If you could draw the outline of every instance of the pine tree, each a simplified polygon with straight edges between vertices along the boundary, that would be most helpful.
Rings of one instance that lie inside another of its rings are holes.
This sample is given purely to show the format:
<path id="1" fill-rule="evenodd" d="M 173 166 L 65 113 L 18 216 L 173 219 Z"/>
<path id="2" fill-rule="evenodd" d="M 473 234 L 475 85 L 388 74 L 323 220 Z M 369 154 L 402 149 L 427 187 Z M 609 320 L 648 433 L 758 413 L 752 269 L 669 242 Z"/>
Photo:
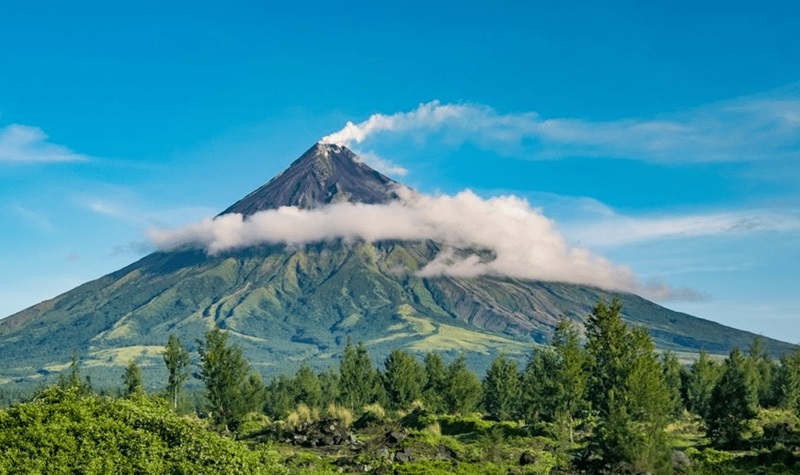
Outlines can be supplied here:
<path id="1" fill-rule="evenodd" d="M 339 400 L 339 374 L 334 368 L 329 368 L 322 372 L 317 376 L 320 383 L 322 398 L 321 397 L 320 407 L 328 407 L 332 403 Z"/>
<path id="2" fill-rule="evenodd" d="M 628 464 L 638 471 L 664 472 L 669 463 L 669 452 L 665 430 L 669 419 L 670 403 L 669 394 L 652 340 L 645 330 L 640 328 L 629 330 L 621 319 L 621 302 L 615 298 L 609 307 L 603 302 L 598 302 L 587 324 L 587 351 L 591 376 L 589 384 L 590 399 L 599 417 L 599 425 L 591 442 L 607 464 Z"/>
<path id="3" fill-rule="evenodd" d="M 522 390 L 520 415 L 527 423 L 533 423 L 541 421 L 548 422 L 555 422 L 556 408 L 554 396 L 557 391 L 557 384 L 555 376 L 557 369 L 557 358 L 554 348 L 535 348 L 523 372 L 522 379 Z"/>
<path id="4" fill-rule="evenodd" d="M 682 390 L 681 365 L 675 354 L 671 351 L 667 351 L 662 354 L 661 361 L 661 366 L 667 389 L 669 395 L 670 413 L 673 417 L 678 417 L 684 409 L 684 405 L 682 395 Z"/>
<path id="5" fill-rule="evenodd" d="M 378 373 L 374 367 L 368 352 L 361 342 L 354 348 L 348 337 L 340 367 L 340 378 L 339 382 L 340 396 L 340 403 L 352 409 L 358 409 L 368 404 L 381 401 L 383 394 L 383 390 Z"/>
<path id="6" fill-rule="evenodd" d="M 482 397 L 482 392 L 481 383 L 472 371 L 467 367 L 465 357 L 461 355 L 448 365 L 446 369 L 446 381 L 443 396 L 444 402 L 447 409 L 450 414 L 467 414 L 476 410 L 479 403 Z"/>
<path id="7" fill-rule="evenodd" d="M 553 339 L 554 357 L 554 369 L 552 389 L 552 403 L 548 405 L 551 407 L 553 421 L 560 425 L 567 425 L 570 444 L 574 442 L 573 432 L 576 418 L 588 405 L 585 392 L 588 381 L 588 375 L 586 371 L 587 356 L 580 344 L 579 334 L 569 320 L 562 318 L 556 326 Z"/>
<path id="8" fill-rule="evenodd" d="M 88 374 L 82 381 L 80 371 L 80 360 L 77 351 L 73 351 L 70 363 L 68 373 L 61 373 L 59 376 L 57 385 L 62 388 L 69 388 L 73 387 L 78 388 L 79 394 L 86 395 L 92 392 L 91 381 Z"/>
<path id="9" fill-rule="evenodd" d="M 519 409 L 521 393 L 520 377 L 517 362 L 501 353 L 492 362 L 486 374 L 482 384 L 483 394 L 483 407 L 491 418 L 498 421 L 511 420 L 516 418 Z"/>
<path id="10" fill-rule="evenodd" d="M 383 383 L 390 407 L 397 409 L 407 408 L 412 402 L 421 398 L 427 379 L 426 371 L 419 363 L 414 356 L 400 349 L 396 349 L 391 352 L 384 362 L 385 371 L 382 376 Z"/>
<path id="11" fill-rule="evenodd" d="M 793 352 L 782 357 L 777 386 L 777 391 L 779 406 L 785 409 L 793 410 L 800 417 L 800 349 Z"/>
<path id="12" fill-rule="evenodd" d="M 189 376 L 189 370 L 190 356 L 188 351 L 183 345 L 178 337 L 173 334 L 170 334 L 163 353 L 163 359 L 168 371 L 167 393 L 173 407 L 173 409 L 177 409 L 179 397 L 182 391 L 183 386 Z"/>
<path id="13" fill-rule="evenodd" d="M 143 382 L 141 370 L 135 361 L 131 360 L 127 366 L 123 376 L 123 380 L 125 395 L 129 396 L 134 394 L 143 393 Z"/>
<path id="14" fill-rule="evenodd" d="M 198 341 L 198 350 L 200 358 L 200 371 L 201 377 L 206 387 L 206 396 L 211 406 L 213 421 L 224 430 L 235 429 L 244 414 L 250 409 L 252 402 L 248 400 L 254 381 L 248 379 L 250 371 L 249 363 L 244 359 L 241 348 L 237 346 L 228 344 L 228 334 L 215 327 L 205 333 L 205 341 Z"/>
<path id="15" fill-rule="evenodd" d="M 323 393 L 321 383 L 318 377 L 306 363 L 302 363 L 295 375 L 292 382 L 293 395 L 295 404 L 305 404 L 310 407 L 314 408 L 318 408 L 322 406 Z"/>
<path id="16" fill-rule="evenodd" d="M 708 417 L 712 392 L 720 377 L 721 373 L 719 365 L 709 358 L 708 354 L 704 351 L 701 351 L 698 358 L 692 365 L 690 370 L 686 387 L 687 404 L 690 411 L 705 419 Z"/>
<path id="17" fill-rule="evenodd" d="M 756 412 L 758 395 L 749 372 L 748 364 L 738 348 L 735 348 L 724 362 L 722 375 L 712 391 L 706 423 L 708 435 L 714 444 L 723 447 L 736 447 L 741 441 L 745 422 L 755 416 Z"/>
<path id="18" fill-rule="evenodd" d="M 426 378 L 426 384 L 423 390 L 423 399 L 428 409 L 435 413 L 443 413 L 447 409 L 444 399 L 444 395 L 447 385 L 447 369 L 443 360 L 439 354 L 434 352 L 428 352 L 424 358 L 424 362 Z"/>
<path id="19" fill-rule="evenodd" d="M 758 405 L 765 408 L 774 407 L 778 404 L 778 397 L 775 391 L 775 379 L 778 373 L 778 368 L 775 362 L 768 354 L 761 338 L 756 336 L 749 348 L 747 359 L 748 373 L 751 378 L 757 393 Z"/>

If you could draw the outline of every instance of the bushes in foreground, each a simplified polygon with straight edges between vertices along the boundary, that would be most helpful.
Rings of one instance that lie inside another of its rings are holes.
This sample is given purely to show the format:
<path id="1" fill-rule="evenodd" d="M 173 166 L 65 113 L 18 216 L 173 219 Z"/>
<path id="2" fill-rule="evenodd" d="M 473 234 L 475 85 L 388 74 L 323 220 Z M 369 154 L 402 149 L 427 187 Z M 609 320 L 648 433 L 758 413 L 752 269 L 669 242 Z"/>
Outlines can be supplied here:
<path id="1" fill-rule="evenodd" d="M 164 473 L 185 474 L 262 474 L 283 473 L 283 469 L 275 463 L 262 451 L 252 451 L 242 444 L 208 430 L 200 419 L 177 416 L 165 402 L 137 394 L 129 398 L 113 398 L 79 393 L 78 388 L 51 387 L 30 402 L 17 404 L 0 414 L 0 474 L 12 473 L 49 474 L 108 474 L 160 474 Z"/>

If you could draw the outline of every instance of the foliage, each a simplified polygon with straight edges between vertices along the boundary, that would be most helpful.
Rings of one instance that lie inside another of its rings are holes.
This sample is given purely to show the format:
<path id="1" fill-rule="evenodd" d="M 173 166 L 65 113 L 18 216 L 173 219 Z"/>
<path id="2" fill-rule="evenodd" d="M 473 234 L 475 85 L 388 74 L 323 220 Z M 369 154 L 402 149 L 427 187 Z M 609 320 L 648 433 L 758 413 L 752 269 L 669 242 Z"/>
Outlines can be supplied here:
<path id="1" fill-rule="evenodd" d="M 189 372 L 190 356 L 188 351 L 183 345 L 178 337 L 174 334 L 170 334 L 167 343 L 163 352 L 163 359 L 168 371 L 168 379 L 166 391 L 175 410 L 178 406 L 178 401 L 184 384 L 189 376 Z"/>
<path id="2" fill-rule="evenodd" d="M 260 452 L 252 452 L 243 445 L 208 431 L 200 422 L 175 415 L 165 403 L 140 395 L 134 395 L 127 400 L 81 394 L 77 386 L 65 389 L 54 387 L 43 392 L 34 402 L 18 404 L 0 415 L 0 473 L 18 473 L 21 468 L 27 473 L 66 474 L 78 473 L 89 474 L 121 473 L 156 474 L 176 473 L 209 474 L 225 473 L 238 474 L 256 474 L 279 473 L 279 467 Z"/>
<path id="3" fill-rule="evenodd" d="M 776 379 L 776 395 L 780 407 L 794 411 L 800 415 L 800 348 L 793 352 L 784 356 L 781 360 L 781 365 L 778 376 Z"/>
<path id="4" fill-rule="evenodd" d="M 615 299 L 609 307 L 603 302 L 598 303 L 589 319 L 586 346 L 591 367 L 590 398 L 599 415 L 599 425 L 591 441 L 605 463 L 631 465 L 635 470 L 663 473 L 669 462 L 669 455 L 665 431 L 669 418 L 671 400 L 661 367 L 656 356 L 652 340 L 643 328 L 627 329 L 621 318 L 621 302 Z"/>
<path id="5" fill-rule="evenodd" d="M 325 413 L 326 417 L 337 421 L 341 423 L 345 428 L 349 427 L 353 424 L 354 420 L 354 416 L 352 411 L 345 407 L 338 405 L 334 403 L 330 403 L 327 407 Z"/>
<path id="6" fill-rule="evenodd" d="M 485 376 L 482 384 L 483 394 L 483 407 L 492 419 L 499 421 L 514 419 L 518 412 L 521 395 L 520 375 L 516 361 L 502 353 L 494 359 Z"/>
<path id="7" fill-rule="evenodd" d="M 348 339 L 340 365 L 339 394 L 339 399 L 342 404 L 352 409 L 358 408 L 370 403 L 379 402 L 383 399 L 383 390 L 378 372 L 374 368 L 372 361 L 367 350 L 361 342 L 355 348 Z"/>
<path id="8" fill-rule="evenodd" d="M 778 404 L 778 397 L 775 379 L 778 375 L 778 368 L 776 364 L 767 352 L 761 336 L 755 338 L 749 348 L 746 360 L 748 369 L 748 373 L 756 393 L 757 401 L 758 405 L 765 408 L 774 407 Z"/>
<path id="9" fill-rule="evenodd" d="M 670 414 L 674 419 L 682 413 L 685 408 L 682 395 L 683 391 L 682 385 L 683 381 L 681 375 L 682 367 L 677 357 L 672 351 L 667 351 L 662 354 L 661 359 L 661 365 L 668 395 L 670 410 Z"/>
<path id="10" fill-rule="evenodd" d="M 746 421 L 756 415 L 757 401 L 757 391 L 750 376 L 747 362 L 738 349 L 734 349 L 724 363 L 722 375 L 712 392 L 708 414 L 706 421 L 708 435 L 714 444 L 721 447 L 735 447 L 741 442 Z"/>
<path id="11" fill-rule="evenodd" d="M 424 358 L 424 362 L 426 378 L 426 383 L 423 389 L 423 399 L 430 410 L 437 413 L 444 413 L 447 409 L 444 398 L 445 389 L 447 386 L 447 369 L 442 357 L 438 353 L 432 352 L 427 352 Z"/>
<path id="12" fill-rule="evenodd" d="M 206 395 L 211 407 L 211 414 L 214 421 L 218 426 L 226 430 L 235 430 L 242 416 L 248 412 L 259 407 L 263 388 L 259 378 L 255 375 L 250 375 L 249 363 L 245 360 L 239 347 L 228 344 L 228 334 L 215 327 L 205 333 L 205 341 L 198 341 L 200 360 L 200 371 L 201 377 L 206 387 Z"/>
<path id="13" fill-rule="evenodd" d="M 714 388 L 721 376 L 721 370 L 719 365 L 712 360 L 705 351 L 701 351 L 698 358 L 692 365 L 690 370 L 686 387 L 686 393 L 688 409 L 694 413 L 706 419 L 708 416 L 711 403 L 711 396 Z"/>
<path id="14" fill-rule="evenodd" d="M 319 420 L 320 418 L 320 414 L 318 408 L 312 408 L 301 402 L 296 408 L 296 409 L 288 414 L 285 420 L 288 427 L 293 430 L 299 430 Z"/>
<path id="15" fill-rule="evenodd" d="M 427 375 L 424 368 L 420 365 L 414 356 L 400 349 L 392 351 L 386 359 L 384 365 L 385 369 L 382 375 L 383 383 L 390 408 L 399 409 L 408 407 L 411 402 L 421 398 L 425 386 L 427 382 Z"/>
<path id="16" fill-rule="evenodd" d="M 450 414 L 465 414 L 473 412 L 477 407 L 482 397 L 482 391 L 481 384 L 473 372 L 468 369 L 463 354 L 452 362 L 446 367 L 445 386 L 442 394 L 445 406 Z"/>
<path id="17" fill-rule="evenodd" d="M 126 368 L 125 372 L 123 375 L 123 385 L 125 394 L 129 396 L 135 394 L 143 392 L 143 382 L 141 370 L 135 361 L 131 360 Z"/>
<path id="18" fill-rule="evenodd" d="M 297 371 L 291 384 L 293 396 L 295 402 L 305 404 L 311 407 L 320 407 L 323 397 L 322 385 L 319 378 L 307 364 L 303 363 Z"/>

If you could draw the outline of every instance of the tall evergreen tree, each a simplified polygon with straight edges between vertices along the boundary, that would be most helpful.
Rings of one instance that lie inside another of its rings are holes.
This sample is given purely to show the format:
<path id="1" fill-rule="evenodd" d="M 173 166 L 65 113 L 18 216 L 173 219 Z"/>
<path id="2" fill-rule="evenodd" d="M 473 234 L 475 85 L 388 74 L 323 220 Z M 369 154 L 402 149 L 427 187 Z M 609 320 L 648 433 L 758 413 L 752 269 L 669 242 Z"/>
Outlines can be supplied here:
<path id="1" fill-rule="evenodd" d="M 705 351 L 701 351 L 698 358 L 692 365 L 687 379 L 686 390 L 687 404 L 689 410 L 705 419 L 708 417 L 712 392 L 720 377 L 721 373 L 719 365 L 712 360 Z"/>
<path id="2" fill-rule="evenodd" d="M 782 357 L 777 386 L 777 393 L 779 406 L 783 408 L 795 411 L 796 414 L 800 416 L 800 348 L 793 352 Z"/>
<path id="3" fill-rule="evenodd" d="M 306 363 L 302 363 L 295 375 L 292 382 L 294 400 L 295 404 L 305 404 L 310 407 L 321 407 L 323 396 L 322 386 L 318 376 Z"/>
<path id="4" fill-rule="evenodd" d="M 567 426 L 570 443 L 574 442 L 573 432 L 576 418 L 587 407 L 586 394 L 586 388 L 588 381 L 588 375 L 586 371 L 587 358 L 586 353 L 580 345 L 580 339 L 577 331 L 568 319 L 562 318 L 556 326 L 553 339 L 554 361 L 555 370 L 553 376 L 551 412 L 554 422 Z"/>
<path id="5" fill-rule="evenodd" d="M 605 462 L 613 464 L 625 463 L 640 471 L 664 472 L 669 461 L 669 451 L 665 433 L 670 407 L 669 395 L 652 340 L 644 329 L 628 329 L 621 318 L 622 305 L 618 299 L 614 299 L 609 307 L 601 300 L 596 306 L 587 324 L 587 349 L 591 377 L 589 384 L 591 401 L 599 416 L 599 425 L 591 442 Z"/>
<path id="6" fill-rule="evenodd" d="M 443 394 L 444 403 L 449 413 L 454 414 L 466 414 L 475 411 L 482 397 L 482 392 L 481 383 L 472 371 L 467 367 L 465 357 L 461 355 L 448 365 L 446 369 L 446 382 Z"/>
<path id="7" fill-rule="evenodd" d="M 77 351 L 73 351 L 70 364 L 67 373 L 63 373 L 59 374 L 58 382 L 58 386 L 63 388 L 76 387 L 79 389 L 79 393 L 85 395 L 91 393 L 92 390 L 90 378 L 87 376 L 82 380 L 80 372 L 80 360 Z"/>
<path id="8" fill-rule="evenodd" d="M 442 358 L 438 353 L 432 352 L 427 352 L 424 358 L 424 363 L 426 378 L 426 384 L 423 390 L 423 399 L 428 409 L 435 413 L 440 413 L 445 412 L 447 408 L 445 404 L 444 396 L 447 385 L 447 368 Z"/>
<path id="9" fill-rule="evenodd" d="M 421 398 L 427 379 L 425 370 L 413 355 L 399 349 L 395 349 L 389 354 L 384 363 L 385 370 L 382 377 L 385 390 L 390 407 L 400 409 L 408 407 L 412 402 Z"/>
<path id="10" fill-rule="evenodd" d="M 321 407 L 327 407 L 329 404 L 339 400 L 339 373 L 333 368 L 329 368 L 322 372 L 317 376 L 320 383 L 322 397 L 321 400 Z"/>
<path id="11" fill-rule="evenodd" d="M 756 415 L 758 396 L 757 390 L 750 375 L 747 361 L 738 348 L 734 348 L 724 363 L 721 377 L 712 391 L 706 423 L 708 435 L 715 445 L 726 447 L 736 447 L 741 441 L 745 422 Z"/>
<path id="12" fill-rule="evenodd" d="M 170 334 L 163 353 L 163 359 L 168 371 L 167 393 L 173 407 L 173 409 L 177 409 L 179 397 L 182 391 L 183 386 L 189 376 L 189 372 L 190 356 L 188 351 L 183 345 L 178 337 L 173 334 Z"/>
<path id="13" fill-rule="evenodd" d="M 355 348 L 348 338 L 340 366 L 339 397 L 342 404 L 352 409 L 359 409 L 367 404 L 382 401 L 383 390 L 378 372 L 374 367 L 368 352 L 361 342 Z"/>
<path id="14" fill-rule="evenodd" d="M 775 391 L 776 387 L 775 380 L 778 374 L 778 367 L 774 360 L 770 357 L 763 344 L 761 337 L 756 337 L 753 341 L 748 350 L 747 362 L 748 372 L 757 393 L 758 405 L 765 408 L 774 407 L 778 404 L 778 396 Z"/>
<path id="15" fill-rule="evenodd" d="M 143 380 L 141 370 L 134 360 L 130 360 L 123 375 L 123 380 L 125 395 L 129 396 L 133 394 L 142 393 L 143 391 Z"/>
<path id="16" fill-rule="evenodd" d="M 501 353 L 492 362 L 484 378 L 482 386 L 483 392 L 483 407 L 491 418 L 498 421 L 510 420 L 515 419 L 519 411 L 521 392 L 520 376 L 517 362 Z"/>
<path id="17" fill-rule="evenodd" d="M 522 375 L 522 390 L 520 415 L 526 422 L 531 423 L 542 421 L 549 422 L 554 422 L 556 410 L 554 397 L 557 384 L 555 376 L 557 367 L 557 355 L 552 347 L 534 349 Z"/>
<path id="18" fill-rule="evenodd" d="M 662 354 L 661 361 L 661 366 L 669 397 L 670 413 L 673 417 L 678 417 L 684 409 L 684 404 L 682 396 L 682 388 L 681 365 L 676 355 L 672 351 L 667 351 Z"/>
<path id="19" fill-rule="evenodd" d="M 215 327 L 205 333 L 205 341 L 198 341 L 198 350 L 200 358 L 200 371 L 201 377 L 206 387 L 206 396 L 211 406 L 213 420 L 220 427 L 226 430 L 235 429 L 242 417 L 251 407 L 253 401 L 249 399 L 254 381 L 248 379 L 250 371 L 249 363 L 245 360 L 240 347 L 228 344 L 228 333 Z"/>

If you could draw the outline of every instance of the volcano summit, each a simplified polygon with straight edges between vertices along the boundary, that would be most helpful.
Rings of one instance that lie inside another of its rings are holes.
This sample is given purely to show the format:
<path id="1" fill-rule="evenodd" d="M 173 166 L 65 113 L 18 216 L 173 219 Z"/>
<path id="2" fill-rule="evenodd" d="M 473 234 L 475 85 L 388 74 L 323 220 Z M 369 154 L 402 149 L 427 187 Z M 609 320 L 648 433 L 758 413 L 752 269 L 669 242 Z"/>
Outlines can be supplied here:
<path id="1" fill-rule="evenodd" d="M 81 356 L 85 370 L 98 382 L 117 382 L 122 367 L 135 358 L 146 374 L 162 371 L 161 355 L 168 333 L 175 333 L 190 345 L 214 324 L 228 331 L 232 341 L 241 346 L 254 367 L 266 375 L 289 371 L 304 361 L 321 368 L 339 357 L 347 338 L 364 342 L 378 362 L 396 346 L 419 352 L 434 350 L 454 354 L 465 353 L 474 369 L 483 369 L 497 351 L 525 355 L 533 344 L 547 342 L 558 319 L 563 315 L 581 325 L 598 299 L 622 298 L 625 321 L 646 327 L 659 348 L 685 352 L 727 353 L 733 346 L 746 347 L 756 335 L 664 308 L 624 289 L 625 279 L 610 281 L 616 269 L 594 275 L 594 280 L 565 280 L 563 271 L 534 278 L 525 273 L 548 256 L 517 262 L 523 254 L 484 247 L 477 237 L 508 232 L 501 223 L 494 229 L 459 215 L 458 200 L 469 202 L 474 194 L 443 200 L 421 197 L 371 168 L 344 146 L 317 143 L 282 173 L 215 217 L 188 229 L 161 233 L 161 249 L 122 269 L 0 321 L 0 382 L 32 382 L 64 368 L 75 350 Z M 564 262 L 580 270 L 609 264 L 547 238 L 538 244 L 563 252 Z M 485 200 L 505 219 L 520 219 L 520 200 Z M 775 355 L 792 349 L 794 345 L 764 338 L 765 348 Z M 390 223 L 382 218 L 386 209 L 402 211 Z M 543 234 L 548 237 L 548 221 L 542 219 Z M 333 219 L 346 212 L 350 222 Z"/>

